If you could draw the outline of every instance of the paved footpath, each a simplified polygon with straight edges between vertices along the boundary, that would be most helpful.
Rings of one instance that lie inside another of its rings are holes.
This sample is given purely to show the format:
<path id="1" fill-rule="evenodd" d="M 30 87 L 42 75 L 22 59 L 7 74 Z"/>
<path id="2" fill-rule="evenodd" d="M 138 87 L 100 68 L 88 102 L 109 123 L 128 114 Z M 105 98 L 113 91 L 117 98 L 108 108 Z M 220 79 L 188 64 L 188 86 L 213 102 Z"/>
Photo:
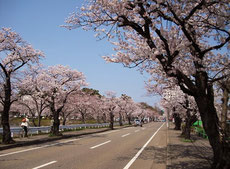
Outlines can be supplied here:
<path id="1" fill-rule="evenodd" d="M 158 134 L 158 138 L 162 140 L 162 144 L 155 148 L 147 147 L 145 151 L 140 155 L 140 162 L 147 158 L 141 158 L 148 154 L 148 159 L 152 158 L 151 165 L 147 165 L 146 160 L 145 162 L 146 164 L 144 168 L 159 169 L 206 169 L 210 168 L 212 156 L 212 150 L 207 139 L 204 139 L 193 134 L 192 135 L 192 139 L 196 140 L 192 142 L 184 142 L 182 138 L 180 137 L 181 131 L 173 130 L 174 126 L 171 122 L 167 131 L 166 125 L 160 131 Z M 35 145 L 47 142 L 68 138 L 85 135 L 96 133 L 104 132 L 110 130 L 106 128 L 99 128 L 97 129 L 86 129 L 77 131 L 65 132 L 64 131 L 63 136 L 48 137 L 48 134 L 41 135 L 37 135 L 29 136 L 29 138 L 13 138 L 16 142 L 15 144 L 7 145 L 0 144 L 0 151 L 6 149 L 23 146 L 30 145 Z M 116 129 L 122 128 L 118 126 L 114 128 Z M 164 141 L 166 147 L 164 150 Z M 150 150 L 153 151 L 155 152 L 150 152 Z"/>
<path id="2" fill-rule="evenodd" d="M 193 142 L 186 142 L 182 140 L 184 139 L 180 137 L 181 133 L 181 131 L 173 130 L 174 126 L 171 122 L 168 129 L 168 133 L 167 160 L 167 169 L 209 169 L 211 166 L 211 160 L 213 155 L 212 150 L 209 143 L 207 139 L 204 139 L 195 135 L 194 133 L 191 134 L 191 138 L 195 141 Z"/>

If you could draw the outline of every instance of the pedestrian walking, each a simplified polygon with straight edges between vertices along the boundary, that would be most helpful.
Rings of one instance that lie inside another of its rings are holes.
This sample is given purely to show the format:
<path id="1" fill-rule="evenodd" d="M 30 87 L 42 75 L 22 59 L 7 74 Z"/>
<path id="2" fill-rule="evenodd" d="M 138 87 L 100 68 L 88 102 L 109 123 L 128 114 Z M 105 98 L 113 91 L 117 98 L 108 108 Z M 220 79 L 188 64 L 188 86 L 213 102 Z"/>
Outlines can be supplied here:
<path id="1" fill-rule="evenodd" d="M 29 119 L 27 117 L 22 119 L 21 127 L 23 128 L 24 132 L 24 136 L 27 137 L 28 137 L 28 131 L 29 123 Z"/>

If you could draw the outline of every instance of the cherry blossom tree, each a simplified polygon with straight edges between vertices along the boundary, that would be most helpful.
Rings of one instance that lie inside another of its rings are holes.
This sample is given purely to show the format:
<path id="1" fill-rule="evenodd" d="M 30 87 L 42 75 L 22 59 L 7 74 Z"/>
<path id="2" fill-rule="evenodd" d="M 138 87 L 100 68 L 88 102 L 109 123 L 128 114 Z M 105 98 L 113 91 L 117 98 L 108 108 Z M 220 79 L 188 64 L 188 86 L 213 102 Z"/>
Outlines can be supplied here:
<path id="1" fill-rule="evenodd" d="M 38 73 L 34 80 L 30 82 L 32 83 L 36 82 L 36 87 L 29 83 L 26 83 L 29 90 L 30 86 L 34 91 L 34 95 L 36 95 L 44 99 L 49 108 L 53 118 L 53 125 L 51 133 L 54 135 L 59 135 L 59 127 L 60 123 L 59 116 L 61 111 L 62 111 L 66 104 L 68 100 L 68 98 L 73 92 L 80 91 L 82 87 L 88 85 L 86 84 L 84 74 L 76 70 L 73 70 L 67 66 L 59 65 L 55 65 L 57 66 L 51 66 L 46 69 L 44 68 L 38 71 Z M 26 78 L 31 79 L 31 75 Z"/>
<path id="2" fill-rule="evenodd" d="M 112 91 L 107 91 L 106 93 L 106 97 L 104 97 L 102 98 L 104 103 L 103 108 L 109 115 L 109 119 L 110 127 L 113 131 L 114 128 L 114 124 L 115 110 L 117 106 L 116 102 L 117 103 L 116 93 Z"/>
<path id="3" fill-rule="evenodd" d="M 46 71 L 42 72 L 41 76 L 38 79 L 38 81 L 45 84 L 46 85 L 43 91 L 42 91 L 45 96 L 46 94 L 46 99 L 48 103 L 50 110 L 52 113 L 54 120 L 53 129 L 52 134 L 57 135 L 59 135 L 59 127 L 60 123 L 59 118 L 59 113 L 61 112 L 65 105 L 67 101 L 69 95 L 74 92 L 79 91 L 82 87 L 87 85 L 83 73 L 76 70 L 72 70 L 68 67 L 67 66 L 57 65 L 58 66 L 49 67 Z"/>
<path id="4" fill-rule="evenodd" d="M 23 115 L 22 112 L 24 112 L 25 108 L 21 105 L 17 103 L 19 102 L 15 101 L 16 102 L 13 102 L 10 108 L 9 117 L 10 115 L 14 117 L 15 115 L 15 117 L 19 117 Z M 0 107 L 1 112 L 3 109 L 2 104 Z M 19 126 L 20 121 L 18 124 Z"/>
<path id="5" fill-rule="evenodd" d="M 42 66 L 40 65 L 38 66 L 34 66 L 29 69 L 26 71 L 24 71 L 24 78 L 22 79 L 21 80 L 18 85 L 19 90 L 19 94 L 21 98 L 19 101 L 19 104 L 24 105 L 29 111 L 32 116 L 32 117 L 37 117 L 38 119 L 38 124 L 36 125 L 34 121 L 34 118 L 32 120 L 35 126 L 41 126 L 42 114 L 48 107 L 48 104 L 47 106 L 45 98 L 44 96 L 40 94 L 39 88 L 41 88 L 39 85 L 38 81 L 37 83 L 37 78 L 42 68 Z"/>
<path id="6" fill-rule="evenodd" d="M 132 120 L 134 116 L 134 112 L 135 112 L 138 106 L 137 103 L 136 104 L 133 100 L 129 100 L 127 106 L 125 110 L 127 111 L 125 111 L 126 117 L 128 120 L 128 124 L 131 125 L 131 120 Z"/>
<path id="7" fill-rule="evenodd" d="M 83 125 L 84 124 L 86 123 L 86 119 L 89 114 L 90 114 L 91 110 L 91 97 L 90 95 L 83 92 L 84 93 L 79 93 L 77 98 L 76 98 L 74 103 L 75 105 L 75 107 L 77 111 L 80 115 Z"/>
<path id="8" fill-rule="evenodd" d="M 145 119 L 153 119 L 154 116 L 157 117 L 159 116 L 159 109 L 158 111 L 156 107 L 154 108 L 146 103 L 144 102 L 139 102 L 141 103 L 136 103 L 136 107 L 137 107 L 135 111 L 134 116 L 136 116 L 136 118 L 144 120 Z"/>
<path id="9" fill-rule="evenodd" d="M 221 67 L 216 67 L 216 62 L 225 60 L 225 64 L 229 64 L 229 54 L 220 49 L 229 47 L 230 36 L 229 27 L 229 0 L 220 1 L 206 0 L 193 1 L 145 0 L 120 1 L 114 0 L 93 0 L 81 8 L 81 12 L 74 13 L 66 20 L 67 28 L 71 29 L 80 27 L 97 31 L 100 37 L 107 36 L 110 40 L 114 37 L 117 53 L 111 57 L 104 57 L 107 61 L 112 62 L 121 63 L 129 67 L 139 66 L 144 69 L 155 69 L 156 65 L 160 65 L 168 77 L 172 77 L 176 79 L 178 84 L 183 92 L 194 97 L 200 113 L 204 128 L 207 134 L 214 153 L 213 168 L 225 168 L 230 165 L 228 160 L 230 156 L 229 143 L 222 139 L 222 135 L 216 110 L 214 104 L 213 83 L 223 77 L 216 73 L 224 69 Z"/>
<path id="10" fill-rule="evenodd" d="M 144 106 L 147 105 L 146 103 L 142 102 L 140 103 L 136 103 L 136 108 L 133 113 L 134 114 L 132 114 L 134 119 L 138 119 L 142 121 L 143 121 L 146 116 L 147 112 L 147 108 Z"/>
<path id="11" fill-rule="evenodd" d="M 219 72 L 220 74 L 221 72 L 222 76 L 226 76 L 227 77 L 216 82 L 217 90 L 218 90 L 222 91 L 218 93 L 221 93 L 221 106 L 220 121 L 223 132 L 226 137 L 224 138 L 228 138 L 229 136 L 226 131 L 228 110 L 229 108 L 229 103 L 230 85 L 230 64 L 228 64 L 223 71 Z M 220 63 L 218 64 L 225 65 L 225 63 L 223 62 L 218 62 Z"/>
<path id="12" fill-rule="evenodd" d="M 98 102 L 98 107 L 102 117 L 102 120 L 105 124 L 108 120 L 108 116 L 107 113 L 108 115 L 107 111 L 106 100 L 105 96 L 101 96 L 99 101 Z"/>
<path id="13" fill-rule="evenodd" d="M 128 124 L 131 125 L 131 123 L 132 115 L 136 108 L 136 106 L 134 102 L 131 97 L 126 95 L 127 94 L 122 94 L 120 98 L 119 97 L 119 101 L 118 104 L 117 104 L 120 109 L 120 118 L 121 116 L 122 118 L 121 113 L 125 114 L 125 118 L 128 120 Z"/>
<path id="14" fill-rule="evenodd" d="M 167 108 L 168 109 L 172 109 L 173 114 L 171 115 L 174 117 L 175 123 L 175 129 L 180 129 L 181 127 L 181 123 L 183 118 L 185 122 L 185 125 L 182 131 L 182 135 L 187 139 L 190 139 L 191 127 L 193 123 L 197 120 L 197 107 L 194 98 L 183 93 L 178 86 L 174 86 L 173 88 L 167 88 L 163 90 L 162 91 L 162 101 L 164 102 L 162 105 L 162 106 Z"/>
<path id="15" fill-rule="evenodd" d="M 101 123 L 102 120 L 103 122 L 103 112 L 102 112 L 100 107 L 102 100 L 101 101 L 101 96 L 96 95 L 92 95 L 91 98 L 91 109 L 92 113 L 91 113 L 93 118 L 97 120 L 97 123 Z"/>
<path id="16" fill-rule="evenodd" d="M 83 88 L 82 90 L 84 94 L 88 96 L 90 98 L 88 99 L 90 103 L 89 107 L 89 109 L 90 107 L 89 112 L 91 116 L 91 118 L 94 118 L 99 124 L 100 122 L 100 118 L 101 120 L 103 116 L 102 116 L 103 114 L 101 110 L 100 106 L 102 103 L 101 97 L 102 97 L 99 92 L 100 91 L 90 88 Z"/>
<path id="17" fill-rule="evenodd" d="M 124 103 L 125 104 L 123 99 L 122 98 L 118 98 L 116 101 L 118 111 L 119 117 L 119 125 L 122 126 L 123 126 L 123 119 L 124 119 L 123 115 L 125 112 L 124 107 L 125 107 Z"/>
<path id="18" fill-rule="evenodd" d="M 160 95 L 165 103 L 164 103 L 164 107 L 166 106 L 166 111 L 168 111 L 167 109 L 172 109 L 173 114 L 171 115 L 174 117 L 175 123 L 175 129 L 180 131 L 181 127 L 182 118 L 186 119 L 185 120 L 185 127 L 183 128 L 182 134 L 186 139 L 190 139 L 190 133 L 192 124 L 197 120 L 197 107 L 194 98 L 183 93 L 183 92 L 179 87 L 176 82 L 175 80 L 176 79 L 164 77 L 167 76 L 159 69 L 155 70 L 153 70 L 149 73 L 151 74 L 151 78 L 146 84 L 146 88 L 149 94 L 156 94 Z M 165 104 L 169 104 L 167 107 Z M 168 116 L 169 118 L 169 113 Z"/>
<path id="19" fill-rule="evenodd" d="M 17 104 L 24 108 L 24 110 L 20 113 L 25 114 L 31 117 L 32 117 L 32 122 L 34 126 L 40 126 L 41 124 L 41 114 L 46 107 L 47 106 L 42 106 L 45 105 L 41 103 L 39 107 L 39 101 L 37 100 L 33 100 L 35 99 L 31 97 L 27 95 L 28 96 L 24 96 L 20 98 L 22 99 L 18 99 Z M 38 121 L 37 125 L 35 122 L 35 118 L 38 117 Z"/>
<path id="20" fill-rule="evenodd" d="M 147 122 L 149 122 L 153 121 L 154 117 L 158 115 L 157 111 L 151 108 L 152 109 L 147 109 L 146 112 L 146 116 Z"/>
<path id="21" fill-rule="evenodd" d="M 189 95 L 184 95 L 184 102 L 180 103 L 183 107 L 185 110 L 185 125 L 182 132 L 182 135 L 185 136 L 185 139 L 190 139 L 191 137 L 191 127 L 195 121 L 196 122 L 198 120 L 197 115 L 198 110 L 197 109 L 197 105 L 195 103 L 194 98 L 187 96 Z"/>
<path id="22" fill-rule="evenodd" d="M 75 106 L 73 100 L 76 98 L 74 97 L 73 97 L 72 93 L 68 98 L 66 103 L 63 109 L 61 110 L 60 115 L 61 116 L 63 120 L 62 121 L 62 125 L 66 125 L 66 122 L 69 117 L 73 114 L 77 112 L 76 111 Z"/>
<path id="23" fill-rule="evenodd" d="M 0 32 L 0 55 L 1 59 L 0 64 L 1 72 L 1 76 L 0 85 L 1 83 L 0 92 L 1 103 L 3 106 L 3 110 L 1 115 L 2 119 L 3 133 L 2 142 L 7 144 L 13 142 L 13 138 L 12 140 L 11 136 L 9 121 L 9 113 L 11 105 L 16 99 L 14 96 L 12 91 L 16 89 L 17 75 L 17 74 L 22 67 L 29 66 L 34 63 L 38 63 L 39 59 L 43 56 L 42 52 L 38 50 L 35 50 L 31 45 L 27 43 L 15 32 L 14 32 L 9 28 L 2 28 Z"/>

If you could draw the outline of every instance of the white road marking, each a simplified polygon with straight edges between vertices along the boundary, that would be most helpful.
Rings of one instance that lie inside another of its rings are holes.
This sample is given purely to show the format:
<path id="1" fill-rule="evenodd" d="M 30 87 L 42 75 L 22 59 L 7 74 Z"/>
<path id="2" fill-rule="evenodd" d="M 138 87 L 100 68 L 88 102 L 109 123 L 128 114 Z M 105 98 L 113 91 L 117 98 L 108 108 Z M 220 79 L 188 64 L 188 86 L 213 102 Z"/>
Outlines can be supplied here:
<path id="1" fill-rule="evenodd" d="M 82 139 L 80 138 L 76 139 L 68 140 L 62 142 L 51 144 L 38 147 L 31 148 L 18 151 L 4 154 L 1 154 L 0 157 L 11 155 L 25 152 L 34 150 L 48 147 L 57 145 L 66 143 L 76 141 Z"/>
<path id="2" fill-rule="evenodd" d="M 103 145 L 108 143 L 112 141 L 110 140 L 105 142 L 92 147 L 89 148 L 92 149 L 93 149 Z"/>
<path id="3" fill-rule="evenodd" d="M 121 137 L 125 137 L 131 134 L 129 133 L 126 134 L 121 136 Z"/>
<path id="4" fill-rule="evenodd" d="M 142 130 L 145 130 L 147 128 L 142 128 Z"/>
<path id="5" fill-rule="evenodd" d="M 135 130 L 135 132 L 139 132 L 141 130 Z"/>
<path id="6" fill-rule="evenodd" d="M 126 130 L 133 128 L 135 127 L 128 127 L 126 128 L 122 128 Z"/>
<path id="7" fill-rule="evenodd" d="M 151 137 L 145 144 L 137 153 L 129 162 L 123 169 L 129 169 L 129 168 L 135 161 L 142 152 L 144 149 L 154 137 L 158 132 L 164 124 L 164 122 L 158 129 Z"/>
<path id="8" fill-rule="evenodd" d="M 116 132 L 121 130 L 113 130 L 111 131 L 106 132 L 95 134 L 96 135 L 102 135 L 111 133 Z"/>
<path id="9" fill-rule="evenodd" d="M 73 142 L 81 139 L 73 139 L 71 140 L 67 140 L 60 143 L 66 143 Z"/>
<path id="10" fill-rule="evenodd" d="M 38 169 L 49 165 L 57 162 L 58 161 L 51 161 L 51 162 L 44 164 L 34 168 L 32 169 Z"/>

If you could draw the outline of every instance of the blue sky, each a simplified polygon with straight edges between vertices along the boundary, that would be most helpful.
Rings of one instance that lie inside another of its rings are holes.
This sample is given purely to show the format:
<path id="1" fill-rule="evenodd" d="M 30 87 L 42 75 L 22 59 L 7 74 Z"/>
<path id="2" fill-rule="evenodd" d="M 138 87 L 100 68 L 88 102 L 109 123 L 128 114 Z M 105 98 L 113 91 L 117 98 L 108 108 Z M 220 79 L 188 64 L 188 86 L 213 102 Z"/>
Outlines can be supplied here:
<path id="1" fill-rule="evenodd" d="M 86 77 L 87 81 L 90 85 L 88 87 L 99 90 L 101 94 L 105 94 L 105 91 L 115 91 L 119 97 L 123 93 L 132 97 L 137 102 L 146 102 L 151 105 L 154 105 L 158 103 L 159 99 L 158 97 L 146 97 L 146 91 L 144 87 L 144 83 L 147 79 L 147 75 L 142 75 L 135 69 L 124 68 L 121 64 L 107 63 L 100 56 L 112 54 L 113 53 L 112 46 L 106 40 L 98 41 L 94 36 L 94 32 L 88 31 L 84 31 L 80 29 L 70 31 L 64 28 L 59 27 L 59 25 L 63 25 L 66 17 L 78 7 L 82 4 L 83 0 L 0 0 L 0 27 L 11 27 L 16 32 L 20 34 L 24 40 L 33 45 L 34 48 L 41 50 L 45 53 L 46 58 L 41 61 L 45 66 L 60 64 L 69 66 L 74 69 L 83 72 Z"/>

